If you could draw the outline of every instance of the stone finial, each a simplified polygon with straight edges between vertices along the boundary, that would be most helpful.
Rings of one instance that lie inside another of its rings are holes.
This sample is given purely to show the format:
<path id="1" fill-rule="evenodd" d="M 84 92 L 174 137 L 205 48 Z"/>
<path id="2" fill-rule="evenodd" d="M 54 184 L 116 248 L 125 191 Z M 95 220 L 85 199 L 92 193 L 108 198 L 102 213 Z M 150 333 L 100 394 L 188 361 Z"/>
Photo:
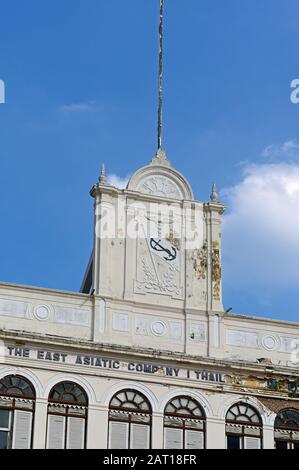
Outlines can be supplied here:
<path id="1" fill-rule="evenodd" d="M 106 184 L 106 181 L 105 166 L 103 162 L 101 169 L 101 171 L 99 179 L 100 184 Z"/>
<path id="2" fill-rule="evenodd" d="M 169 167 L 170 166 L 170 162 L 167 157 L 166 153 L 162 148 L 158 148 L 157 152 L 153 158 L 151 164 L 156 165 L 160 165 Z"/>
<path id="3" fill-rule="evenodd" d="M 218 197 L 216 186 L 215 182 L 212 187 L 212 192 L 210 196 L 210 198 L 212 202 L 217 202 L 215 203 L 219 202 Z"/>

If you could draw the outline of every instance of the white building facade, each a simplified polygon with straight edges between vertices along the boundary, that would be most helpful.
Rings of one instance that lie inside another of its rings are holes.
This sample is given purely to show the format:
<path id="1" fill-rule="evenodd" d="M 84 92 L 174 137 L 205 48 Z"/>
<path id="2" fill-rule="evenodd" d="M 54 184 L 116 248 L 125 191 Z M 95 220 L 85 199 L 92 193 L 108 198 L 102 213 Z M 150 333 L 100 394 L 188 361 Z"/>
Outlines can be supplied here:
<path id="1" fill-rule="evenodd" d="M 164 152 L 160 149 L 150 164 L 137 171 L 131 178 L 125 191 L 106 184 L 104 172 L 90 192 L 94 199 L 94 248 L 80 292 L 66 292 L 0 283 L 0 448 L 19 448 L 156 449 L 299 448 L 299 384 L 297 356 L 299 324 L 225 313 L 222 302 L 221 236 L 221 216 L 225 207 L 219 202 L 214 186 L 210 202 L 204 203 L 194 200 L 192 189 L 183 176 L 172 168 Z"/>

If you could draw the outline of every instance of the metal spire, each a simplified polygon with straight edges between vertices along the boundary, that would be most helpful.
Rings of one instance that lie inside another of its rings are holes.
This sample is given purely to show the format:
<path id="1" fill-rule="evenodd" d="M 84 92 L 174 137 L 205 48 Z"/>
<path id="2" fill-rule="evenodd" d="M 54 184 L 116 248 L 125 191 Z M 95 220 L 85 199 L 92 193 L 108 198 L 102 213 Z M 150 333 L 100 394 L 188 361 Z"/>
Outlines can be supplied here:
<path id="1" fill-rule="evenodd" d="M 164 0 L 160 0 L 160 11 L 159 34 L 159 95 L 158 118 L 158 150 L 163 148 L 162 147 L 163 122 L 162 120 L 163 102 L 163 22 L 164 4 Z"/>
<path id="2" fill-rule="evenodd" d="M 163 111 L 163 22 L 164 4 L 164 0 L 160 0 L 160 10 L 159 33 L 159 95 L 158 118 L 158 148 L 156 154 L 152 160 L 152 164 L 166 166 L 171 166 L 166 154 L 162 147 L 163 127 L 162 113 Z"/>
<path id="3" fill-rule="evenodd" d="M 106 184 L 106 175 L 104 162 L 101 167 L 101 173 L 99 179 L 100 184 Z"/>

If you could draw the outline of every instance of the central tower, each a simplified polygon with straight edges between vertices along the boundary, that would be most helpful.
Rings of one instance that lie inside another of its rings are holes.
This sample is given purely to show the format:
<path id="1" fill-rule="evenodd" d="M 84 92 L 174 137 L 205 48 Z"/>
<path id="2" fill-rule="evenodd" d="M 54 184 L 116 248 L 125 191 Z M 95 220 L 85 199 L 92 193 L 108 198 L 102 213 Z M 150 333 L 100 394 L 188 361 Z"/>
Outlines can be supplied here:
<path id="1" fill-rule="evenodd" d="M 223 313 L 221 259 L 221 215 L 225 208 L 219 201 L 214 184 L 210 202 L 195 201 L 189 182 L 173 168 L 162 147 L 163 0 L 160 0 L 159 49 L 159 80 L 158 149 L 150 163 L 136 171 L 129 180 L 126 189 L 122 190 L 108 184 L 103 169 L 99 181 L 90 192 L 95 201 L 94 210 L 94 247 L 91 262 L 83 286 L 84 293 L 90 289 L 94 293 L 95 304 L 99 309 L 100 341 L 114 342 L 116 335 L 119 343 L 200 354 L 211 354 L 211 349 L 220 347 L 219 326 Z"/>

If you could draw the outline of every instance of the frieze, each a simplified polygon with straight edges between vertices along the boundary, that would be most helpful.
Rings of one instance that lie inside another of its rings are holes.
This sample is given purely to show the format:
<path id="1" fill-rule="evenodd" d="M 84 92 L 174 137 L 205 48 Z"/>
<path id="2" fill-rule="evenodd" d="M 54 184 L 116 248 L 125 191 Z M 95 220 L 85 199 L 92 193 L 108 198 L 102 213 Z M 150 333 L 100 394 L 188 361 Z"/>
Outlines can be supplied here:
<path id="1" fill-rule="evenodd" d="M 221 385 L 227 385 L 242 391 L 260 391 L 275 392 L 284 396 L 291 397 L 299 397 L 299 378 L 291 377 L 280 377 L 273 374 L 260 376 L 256 375 L 233 374 L 216 371 L 197 368 L 191 368 L 175 367 L 169 364 L 163 364 L 148 362 L 128 361 L 115 357 L 110 357 L 93 355 L 78 353 L 66 353 L 65 351 L 27 348 L 12 346 L 6 346 L 4 356 L 10 358 L 43 362 L 49 368 L 51 363 L 55 364 L 59 363 L 67 366 L 88 367 L 99 370 L 106 370 L 126 372 L 134 374 L 144 374 L 154 376 L 174 378 L 199 382 L 217 383 Z"/>
<path id="2" fill-rule="evenodd" d="M 176 367 L 169 365 L 163 365 L 146 362 L 142 362 L 124 361 L 117 358 L 82 354 L 83 353 L 73 354 L 69 354 L 65 352 L 55 350 L 35 349 L 26 348 L 11 346 L 7 346 L 5 356 L 16 358 L 36 360 L 49 364 L 53 363 L 58 363 L 66 365 L 91 367 L 97 369 L 114 370 L 139 374 L 141 373 L 149 375 L 153 375 L 169 377 L 173 377 L 198 381 L 207 382 L 225 383 L 225 375 L 217 371 L 211 371 L 199 369 L 188 369 Z"/>
<path id="3" fill-rule="evenodd" d="M 226 332 L 226 344 L 232 346 L 244 347 L 245 348 L 263 349 L 269 352 L 275 352 L 286 353 L 291 354 L 294 350 L 296 346 L 295 342 L 299 339 L 294 337 L 289 337 L 262 332 L 252 331 L 236 330 L 228 329 Z"/>
<path id="4" fill-rule="evenodd" d="M 207 341 L 207 326 L 205 323 L 201 322 L 191 322 L 189 328 L 189 333 L 191 338 L 196 341 Z"/>
<path id="5" fill-rule="evenodd" d="M 7 299 L 0 299 L 0 316 L 7 316 L 21 318 L 28 318 L 29 303 L 25 302 Z"/>
<path id="6" fill-rule="evenodd" d="M 127 332 L 129 331 L 129 318 L 127 313 L 114 312 L 112 315 L 112 327 L 114 331 Z"/>
<path id="7" fill-rule="evenodd" d="M 83 310 L 74 308 L 66 307 L 62 307 L 54 306 L 54 322 L 59 323 L 75 325 L 88 327 L 90 323 L 90 312 L 87 310 Z"/>

